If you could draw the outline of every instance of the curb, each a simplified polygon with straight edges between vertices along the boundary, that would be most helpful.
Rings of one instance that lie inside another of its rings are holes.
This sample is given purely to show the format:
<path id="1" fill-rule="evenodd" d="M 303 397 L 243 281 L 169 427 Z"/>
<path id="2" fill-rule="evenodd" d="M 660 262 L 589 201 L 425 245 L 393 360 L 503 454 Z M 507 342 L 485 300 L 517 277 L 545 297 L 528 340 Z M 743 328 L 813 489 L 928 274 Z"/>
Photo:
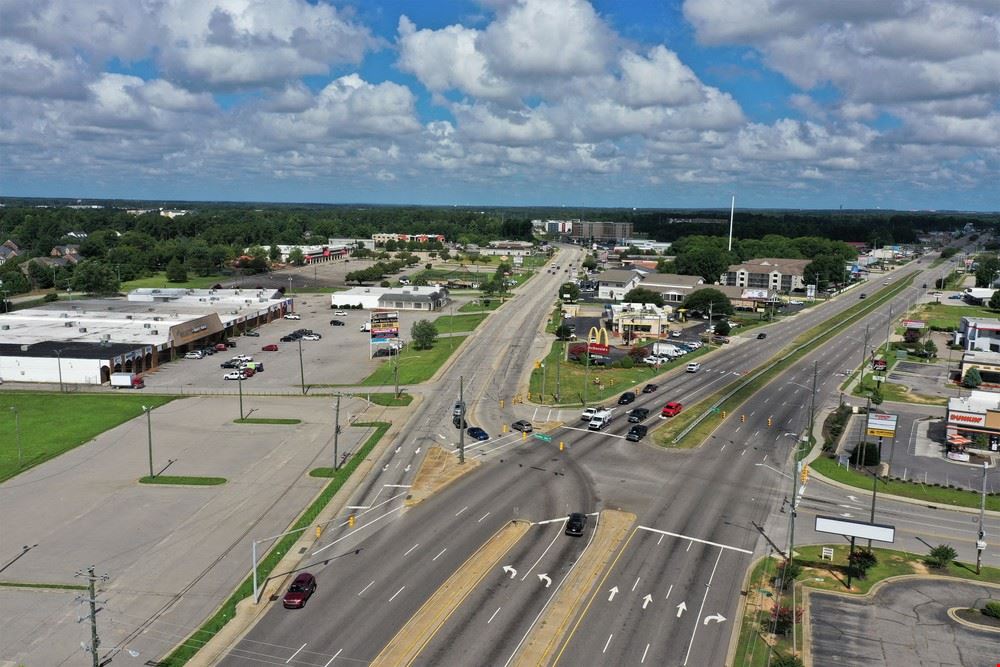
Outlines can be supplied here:
<path id="1" fill-rule="evenodd" d="M 947 610 L 947 614 L 952 620 L 962 625 L 971 629 L 996 633 L 1000 634 L 1000 628 L 993 626 L 979 624 L 962 618 L 957 615 L 957 611 L 961 609 L 968 609 L 965 607 L 955 607 Z"/>

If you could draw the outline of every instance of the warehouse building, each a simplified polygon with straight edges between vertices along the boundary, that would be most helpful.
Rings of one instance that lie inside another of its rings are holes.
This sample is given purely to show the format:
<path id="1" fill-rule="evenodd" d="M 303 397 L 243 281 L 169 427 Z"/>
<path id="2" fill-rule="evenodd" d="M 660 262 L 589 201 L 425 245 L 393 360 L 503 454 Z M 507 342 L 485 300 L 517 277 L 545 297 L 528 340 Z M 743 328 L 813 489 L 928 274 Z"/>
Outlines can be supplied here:
<path id="1" fill-rule="evenodd" d="M 449 293 L 446 287 L 430 286 L 376 287 L 366 287 L 362 286 L 336 293 L 331 296 L 331 308 L 360 308 L 370 310 L 380 308 L 400 310 L 414 310 L 437 311 L 449 303 Z"/>

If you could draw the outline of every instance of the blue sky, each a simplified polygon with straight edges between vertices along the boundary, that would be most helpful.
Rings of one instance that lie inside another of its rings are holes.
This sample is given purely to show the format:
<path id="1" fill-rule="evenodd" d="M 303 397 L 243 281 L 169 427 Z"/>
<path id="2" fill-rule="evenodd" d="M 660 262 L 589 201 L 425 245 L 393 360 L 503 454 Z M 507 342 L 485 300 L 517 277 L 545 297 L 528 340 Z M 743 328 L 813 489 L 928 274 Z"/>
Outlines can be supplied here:
<path id="1" fill-rule="evenodd" d="M 441 3 L 410 0 L 356 3 L 295 0 L 167 0 L 152 7 L 129 0 L 40 0 L 6 9 L 0 33 L 0 189 L 3 195 L 444 204 L 676 207 L 725 206 L 733 192 L 745 207 L 999 210 L 1000 171 L 1000 18 L 978 1 L 902 0 L 805 3 L 788 0 L 691 0 L 678 1 L 492 0 Z"/>

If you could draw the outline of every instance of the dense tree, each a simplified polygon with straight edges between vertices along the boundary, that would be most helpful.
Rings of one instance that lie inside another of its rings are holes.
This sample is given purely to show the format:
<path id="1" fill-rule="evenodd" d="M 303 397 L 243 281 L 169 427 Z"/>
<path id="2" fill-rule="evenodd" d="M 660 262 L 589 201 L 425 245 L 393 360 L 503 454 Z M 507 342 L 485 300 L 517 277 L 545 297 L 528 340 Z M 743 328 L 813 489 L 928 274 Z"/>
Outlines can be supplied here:
<path id="1" fill-rule="evenodd" d="M 28 271 L 28 278 L 35 288 L 40 289 L 44 289 L 53 287 L 55 282 L 54 270 L 38 261 L 31 261 L 27 263 Z"/>
<path id="2" fill-rule="evenodd" d="M 438 335 L 438 331 L 433 322 L 423 319 L 414 323 L 411 328 L 411 338 L 416 349 L 428 349 L 432 347 Z"/>
<path id="3" fill-rule="evenodd" d="M 979 387 L 982 383 L 982 379 L 979 369 L 973 366 L 966 371 L 962 382 L 963 386 L 974 389 Z"/>
<path id="4" fill-rule="evenodd" d="M 288 257 L 288 261 L 295 266 L 303 266 L 305 263 L 305 259 L 304 254 L 301 248 L 297 247 L 292 249 L 289 253 Z"/>
<path id="5" fill-rule="evenodd" d="M 71 285 L 74 291 L 98 295 L 104 295 L 117 293 L 119 285 L 115 272 L 105 264 L 92 260 L 86 260 L 78 264 L 73 274 Z"/>
<path id="6" fill-rule="evenodd" d="M 993 292 L 988 302 L 988 307 L 992 310 L 996 311 L 1000 311 L 1000 289 L 998 289 Z"/>
<path id="7" fill-rule="evenodd" d="M 991 287 L 997 278 L 1000 271 L 1000 261 L 994 254 L 985 254 L 976 256 L 976 268 L 975 272 L 976 286 L 982 288 Z"/>
<path id="8" fill-rule="evenodd" d="M 592 255 L 588 254 L 582 262 L 581 265 L 585 270 L 591 271 L 596 269 L 598 265 L 596 258 Z"/>
<path id="9" fill-rule="evenodd" d="M 728 315 L 732 315 L 734 310 L 730 301 L 721 291 L 711 288 L 704 288 L 695 291 L 688 295 L 682 303 L 682 307 L 688 311 L 692 310 L 703 313 L 709 313 L 711 307 L 712 316 Z"/>
<path id="10" fill-rule="evenodd" d="M 727 320 L 720 320 L 714 324 L 714 333 L 720 336 L 728 336 L 731 331 L 731 326 Z"/>
<path id="11" fill-rule="evenodd" d="M 282 255 L 280 247 L 278 244 L 272 244 L 269 248 L 268 252 L 268 256 L 269 260 L 273 262 L 277 262 L 281 260 Z"/>
<path id="12" fill-rule="evenodd" d="M 835 256 L 820 256 L 810 262 L 805 268 L 803 273 L 806 284 L 815 284 L 819 290 L 826 289 L 829 284 L 843 285 L 846 272 L 844 260 Z"/>
<path id="13" fill-rule="evenodd" d="M 733 262 L 733 256 L 725 250 L 708 246 L 702 246 L 681 254 L 677 255 L 675 261 L 676 269 L 679 274 L 701 276 L 708 284 L 714 284 L 718 282 L 721 276 Z"/>
<path id="14" fill-rule="evenodd" d="M 167 264 L 165 272 L 167 280 L 170 282 L 186 282 L 188 278 L 186 268 L 181 260 L 175 257 Z"/>
<path id="15" fill-rule="evenodd" d="M 626 303 L 631 303 L 652 304 L 658 307 L 662 307 L 665 303 L 661 294 L 650 289 L 641 287 L 635 287 L 624 295 L 622 300 Z"/>
<path id="16" fill-rule="evenodd" d="M 574 282 L 566 282 L 561 285 L 558 292 L 560 298 L 570 302 L 574 302 L 578 300 L 580 296 L 580 289 Z"/>

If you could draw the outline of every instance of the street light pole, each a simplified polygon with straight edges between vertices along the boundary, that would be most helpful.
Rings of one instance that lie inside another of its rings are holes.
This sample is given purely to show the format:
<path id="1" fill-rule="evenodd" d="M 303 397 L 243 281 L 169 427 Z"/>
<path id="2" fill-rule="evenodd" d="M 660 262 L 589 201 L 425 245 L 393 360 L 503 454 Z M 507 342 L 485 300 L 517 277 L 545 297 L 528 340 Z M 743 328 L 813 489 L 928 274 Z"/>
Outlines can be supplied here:
<path id="1" fill-rule="evenodd" d="M 981 574 L 982 558 L 982 554 L 986 547 L 984 527 L 984 518 L 986 491 L 987 473 L 987 463 L 983 462 L 983 471 L 981 495 L 981 501 L 979 517 L 979 523 L 976 546 L 977 550 L 976 575 Z"/>
<path id="2" fill-rule="evenodd" d="M 337 471 L 339 467 L 339 452 L 338 448 L 339 444 L 339 434 L 340 430 L 339 417 L 340 409 L 341 395 L 338 391 L 335 412 L 334 450 L 333 465 L 333 470 Z"/>
<path id="3" fill-rule="evenodd" d="M 563 344 L 562 348 L 558 357 L 556 367 L 556 386 L 555 397 L 557 404 L 560 400 L 560 368 L 562 364 L 565 348 L 565 344 Z"/>
<path id="4" fill-rule="evenodd" d="M 149 474 L 150 478 L 155 477 L 153 469 L 152 437 L 151 426 L 151 414 L 152 406 L 148 407 L 143 404 L 142 409 L 146 412 L 147 418 L 148 451 L 149 461 Z"/>
<path id="5" fill-rule="evenodd" d="M 466 421 L 465 416 L 467 412 L 464 402 L 464 376 L 460 376 L 460 388 L 459 401 L 462 406 L 461 414 L 458 418 L 459 432 L 459 464 L 465 464 L 464 439 L 464 434 Z"/>
<path id="6" fill-rule="evenodd" d="M 302 350 L 302 342 L 301 337 L 298 340 L 298 347 L 300 366 L 300 381 L 301 391 L 303 395 L 307 392 L 305 391 L 304 378 L 304 368 Z"/>
<path id="7" fill-rule="evenodd" d="M 243 395 L 242 389 L 243 375 L 242 370 L 237 370 L 239 376 L 238 380 L 239 394 L 239 418 L 241 422 L 244 418 Z"/>
<path id="8" fill-rule="evenodd" d="M 10 409 L 14 414 L 15 424 L 16 441 L 18 457 L 18 469 L 22 468 L 22 463 L 23 459 L 22 450 L 21 437 L 19 425 L 19 412 L 15 406 L 11 406 Z"/>

